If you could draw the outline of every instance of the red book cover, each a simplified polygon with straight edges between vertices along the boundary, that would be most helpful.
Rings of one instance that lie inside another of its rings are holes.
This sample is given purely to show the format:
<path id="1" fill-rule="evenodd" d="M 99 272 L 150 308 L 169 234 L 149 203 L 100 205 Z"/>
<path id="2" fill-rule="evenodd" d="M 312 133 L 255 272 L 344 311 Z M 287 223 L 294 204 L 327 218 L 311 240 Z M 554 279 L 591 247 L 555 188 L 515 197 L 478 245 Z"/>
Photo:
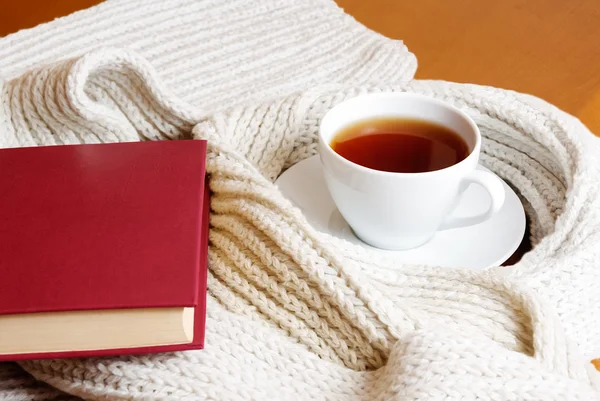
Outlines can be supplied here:
<path id="1" fill-rule="evenodd" d="M 92 356 L 171 351 L 203 348 L 205 317 L 209 204 L 209 195 L 205 169 L 206 141 L 184 141 L 157 141 L 132 143 L 72 145 L 6 149 L 0 150 L 0 244 L 2 256 L 0 260 L 0 315 L 52 312 L 133 308 L 194 307 L 193 342 L 186 344 L 120 349 L 62 352 L 15 355 L 0 355 L 0 360 Z"/>

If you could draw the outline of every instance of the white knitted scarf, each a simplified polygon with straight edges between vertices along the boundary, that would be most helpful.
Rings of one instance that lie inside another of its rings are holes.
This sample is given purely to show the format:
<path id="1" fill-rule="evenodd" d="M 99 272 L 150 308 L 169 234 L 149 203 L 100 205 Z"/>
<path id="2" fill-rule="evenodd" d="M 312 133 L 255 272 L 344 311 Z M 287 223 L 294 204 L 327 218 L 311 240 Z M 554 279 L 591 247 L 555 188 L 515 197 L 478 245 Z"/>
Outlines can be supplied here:
<path id="1" fill-rule="evenodd" d="M 327 1 L 261 3 L 261 8 L 241 0 L 230 2 L 160 2 L 110 1 L 91 10 L 0 40 L 0 143 L 2 147 L 50 144 L 203 138 L 210 142 L 207 164 L 212 188 L 206 347 L 203 351 L 74 360 L 40 360 L 0 365 L 0 399 L 65 399 L 71 395 L 88 399 L 284 400 L 292 399 L 363 400 L 590 400 L 599 398 L 598 374 L 588 361 L 600 354 L 600 187 L 600 141 L 576 120 L 540 100 L 512 92 L 480 86 L 410 80 L 416 63 L 403 45 L 367 31 Z M 311 229 L 299 210 L 286 200 L 272 183 L 284 169 L 316 153 L 316 134 L 321 117 L 334 105 L 357 94 L 380 91 L 411 91 L 442 99 L 464 109 L 478 124 L 484 137 L 482 162 L 514 187 L 526 207 L 533 247 L 516 266 L 479 272 L 428 266 L 399 266 L 367 250 Z M 110 34 L 103 24 L 107 18 L 119 22 Z M 93 50 L 100 44 L 130 48 Z M 22 367 L 39 381 L 25 377 Z"/>

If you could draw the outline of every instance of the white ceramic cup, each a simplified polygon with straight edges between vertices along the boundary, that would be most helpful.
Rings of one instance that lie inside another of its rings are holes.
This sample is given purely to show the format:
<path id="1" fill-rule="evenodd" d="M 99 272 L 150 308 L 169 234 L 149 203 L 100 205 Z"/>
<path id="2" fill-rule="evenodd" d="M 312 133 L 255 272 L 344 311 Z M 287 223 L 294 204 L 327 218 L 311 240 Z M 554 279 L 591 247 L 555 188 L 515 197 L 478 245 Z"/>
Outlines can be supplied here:
<path id="1" fill-rule="evenodd" d="M 486 221 L 499 211 L 504 202 L 505 194 L 502 182 L 494 175 L 477 169 L 481 143 L 481 135 L 479 129 L 470 117 L 450 104 L 421 95 L 406 93 L 383 93 L 363 95 L 345 101 L 331 109 L 322 119 L 319 132 L 319 152 L 325 179 L 331 196 L 340 212 L 358 237 L 363 241 L 377 248 L 396 250 L 415 248 L 429 241 L 438 230 L 455 228 L 477 224 Z M 368 119 L 394 117 L 418 119 L 439 124 L 448 128 L 459 134 L 467 143 L 470 153 L 465 159 L 449 167 L 431 172 L 409 173 L 386 172 L 367 168 L 352 162 L 339 155 L 330 146 L 332 140 L 339 131 L 351 124 Z M 472 216 L 459 218 L 450 216 L 464 190 L 471 184 L 481 185 L 490 195 L 491 205 L 487 212 Z"/>

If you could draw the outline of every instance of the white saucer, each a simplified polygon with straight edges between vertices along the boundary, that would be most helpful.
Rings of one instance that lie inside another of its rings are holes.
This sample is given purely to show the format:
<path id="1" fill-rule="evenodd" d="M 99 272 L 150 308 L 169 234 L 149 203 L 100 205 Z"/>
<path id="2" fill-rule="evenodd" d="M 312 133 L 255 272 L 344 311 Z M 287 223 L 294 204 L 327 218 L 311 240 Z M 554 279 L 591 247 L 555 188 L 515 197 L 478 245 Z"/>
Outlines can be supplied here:
<path id="1" fill-rule="evenodd" d="M 276 182 L 283 195 L 300 208 L 310 224 L 316 229 L 384 254 L 388 257 L 405 263 L 434 265 L 448 267 L 479 269 L 498 266 L 508 259 L 518 247 L 524 237 L 526 221 L 523 206 L 514 191 L 505 182 L 506 199 L 503 207 L 498 214 L 488 221 L 468 227 L 439 231 L 432 240 L 418 248 L 405 251 L 390 251 L 374 248 L 360 241 L 354 234 L 339 212 L 330 196 L 323 177 L 319 156 L 313 156 L 293 166 L 281 175 Z M 466 216 L 478 214 L 487 210 L 490 202 L 488 194 L 480 186 L 472 185 L 465 192 L 453 214 L 457 216 Z M 489 171 L 485 167 L 479 166 L 480 170 Z"/>

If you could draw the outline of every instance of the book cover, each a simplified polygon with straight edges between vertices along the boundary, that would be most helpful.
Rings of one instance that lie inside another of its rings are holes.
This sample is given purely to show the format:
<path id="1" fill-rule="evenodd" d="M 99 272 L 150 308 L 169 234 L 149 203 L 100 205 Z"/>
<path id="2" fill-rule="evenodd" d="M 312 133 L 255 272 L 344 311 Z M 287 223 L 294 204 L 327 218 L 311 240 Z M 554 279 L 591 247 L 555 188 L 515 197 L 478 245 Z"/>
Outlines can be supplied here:
<path id="1" fill-rule="evenodd" d="M 157 352 L 202 348 L 204 342 L 209 203 L 209 194 L 205 170 L 206 141 L 190 140 L 103 144 L 52 146 L 0 150 L 0 242 L 3 256 L 0 260 L 0 340 L 0 360 L 111 355 L 115 354 Z M 186 336 L 183 329 L 173 327 L 178 340 L 160 336 L 170 330 L 164 315 L 190 325 Z M 117 324 L 122 311 L 128 312 L 127 325 Z M 20 340 L 8 331 L 11 327 L 27 339 Z M 90 324 L 100 326 L 90 333 Z M 11 343 L 12 347 L 2 348 L 2 343 Z M 136 343 L 136 335 L 145 338 Z M 76 349 L 64 344 L 78 344 Z"/>

